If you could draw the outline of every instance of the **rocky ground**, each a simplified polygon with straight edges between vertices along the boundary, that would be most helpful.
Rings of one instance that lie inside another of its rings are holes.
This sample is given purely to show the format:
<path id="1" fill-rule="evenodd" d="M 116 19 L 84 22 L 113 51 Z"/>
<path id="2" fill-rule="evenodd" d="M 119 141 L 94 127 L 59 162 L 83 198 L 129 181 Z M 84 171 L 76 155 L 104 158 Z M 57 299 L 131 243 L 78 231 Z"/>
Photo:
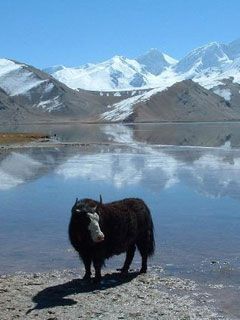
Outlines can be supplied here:
<path id="1" fill-rule="evenodd" d="M 127 278 L 123 279 L 116 273 L 110 270 L 106 271 L 100 285 L 90 284 L 80 280 L 79 274 L 75 271 L 66 270 L 42 274 L 26 274 L 22 273 L 0 277 L 0 320 L 21 319 L 46 319 L 50 320 L 59 319 L 160 319 L 168 320 L 207 319 L 227 319 L 225 316 L 213 308 L 213 298 L 208 294 L 202 292 L 194 281 L 180 279 L 173 277 L 166 277 L 160 270 L 155 268 L 145 275 L 140 275 L 136 272 L 131 272 Z"/>

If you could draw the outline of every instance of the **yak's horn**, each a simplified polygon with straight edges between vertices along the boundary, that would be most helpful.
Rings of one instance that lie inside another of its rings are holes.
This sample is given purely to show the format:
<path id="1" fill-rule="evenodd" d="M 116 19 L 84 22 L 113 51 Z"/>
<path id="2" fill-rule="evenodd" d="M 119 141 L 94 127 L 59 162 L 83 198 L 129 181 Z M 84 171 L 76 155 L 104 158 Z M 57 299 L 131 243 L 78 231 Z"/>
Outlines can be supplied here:
<path id="1" fill-rule="evenodd" d="M 102 197 L 100 193 L 100 204 L 102 204 Z"/>
<path id="2" fill-rule="evenodd" d="M 78 200 L 78 198 L 76 198 L 76 200 L 75 204 L 77 204 Z"/>

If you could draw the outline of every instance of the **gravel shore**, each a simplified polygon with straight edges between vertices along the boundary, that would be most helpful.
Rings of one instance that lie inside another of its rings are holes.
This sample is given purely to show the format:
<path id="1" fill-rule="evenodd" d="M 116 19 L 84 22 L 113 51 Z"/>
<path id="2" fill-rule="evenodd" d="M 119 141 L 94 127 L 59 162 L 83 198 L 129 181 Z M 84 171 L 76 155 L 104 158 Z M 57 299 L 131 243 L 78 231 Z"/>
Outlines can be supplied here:
<path id="1" fill-rule="evenodd" d="M 105 271 L 103 279 L 100 285 L 89 284 L 81 280 L 81 275 L 77 271 L 67 270 L 41 274 L 39 273 L 31 274 L 19 273 L 14 275 L 0 276 L 0 320 L 21 319 L 46 319 L 50 320 L 63 319 L 160 319 L 166 320 L 215 319 L 228 319 L 215 309 L 212 297 L 208 294 L 201 291 L 196 283 L 190 280 L 179 279 L 175 277 L 167 277 L 162 273 L 160 268 L 154 268 L 144 275 L 140 275 L 136 272 L 131 272 L 127 278 L 121 278 L 119 274 L 114 271 L 110 270 Z"/>

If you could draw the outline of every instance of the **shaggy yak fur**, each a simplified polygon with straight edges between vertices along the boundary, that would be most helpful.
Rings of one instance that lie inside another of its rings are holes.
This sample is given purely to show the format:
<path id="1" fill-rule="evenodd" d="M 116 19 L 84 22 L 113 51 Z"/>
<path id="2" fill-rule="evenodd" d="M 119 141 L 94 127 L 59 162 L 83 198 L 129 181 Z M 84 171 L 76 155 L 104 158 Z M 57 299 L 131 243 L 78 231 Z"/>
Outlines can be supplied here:
<path id="1" fill-rule="evenodd" d="M 134 198 L 130 198 L 106 204 L 103 204 L 100 195 L 100 202 L 89 199 L 77 200 L 72 209 L 72 213 L 69 228 L 69 234 L 70 242 L 78 253 L 84 264 L 85 268 L 85 274 L 84 279 L 91 279 L 91 264 L 92 262 L 95 270 L 95 281 L 99 282 L 101 278 L 101 268 L 104 264 L 105 259 L 126 252 L 126 258 L 123 266 L 120 270 L 122 274 L 127 274 L 137 246 L 142 258 L 142 263 L 140 273 L 146 273 L 147 269 L 147 260 L 154 252 L 154 241 L 153 224 L 150 212 L 143 200 Z M 89 229 L 90 222 L 89 213 L 95 215 L 99 220 L 98 227 L 101 233 L 102 237 L 100 242 L 93 241 Z"/>

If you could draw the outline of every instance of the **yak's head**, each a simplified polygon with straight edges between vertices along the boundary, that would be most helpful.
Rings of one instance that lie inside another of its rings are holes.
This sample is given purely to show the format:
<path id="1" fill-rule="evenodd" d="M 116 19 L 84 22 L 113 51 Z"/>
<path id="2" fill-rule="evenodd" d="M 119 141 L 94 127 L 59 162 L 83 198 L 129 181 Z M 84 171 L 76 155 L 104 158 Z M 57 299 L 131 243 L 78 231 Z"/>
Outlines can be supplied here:
<path id="1" fill-rule="evenodd" d="M 104 235 L 100 228 L 99 221 L 100 220 L 99 216 L 97 212 L 97 206 L 93 207 L 88 204 L 85 200 L 80 200 L 76 199 L 76 201 L 72 209 L 72 214 L 77 220 L 80 225 L 82 230 L 88 230 L 90 233 L 91 239 L 96 243 L 102 242 L 104 239 Z M 101 195 L 100 198 L 100 203 L 102 202 L 101 199 Z"/>

